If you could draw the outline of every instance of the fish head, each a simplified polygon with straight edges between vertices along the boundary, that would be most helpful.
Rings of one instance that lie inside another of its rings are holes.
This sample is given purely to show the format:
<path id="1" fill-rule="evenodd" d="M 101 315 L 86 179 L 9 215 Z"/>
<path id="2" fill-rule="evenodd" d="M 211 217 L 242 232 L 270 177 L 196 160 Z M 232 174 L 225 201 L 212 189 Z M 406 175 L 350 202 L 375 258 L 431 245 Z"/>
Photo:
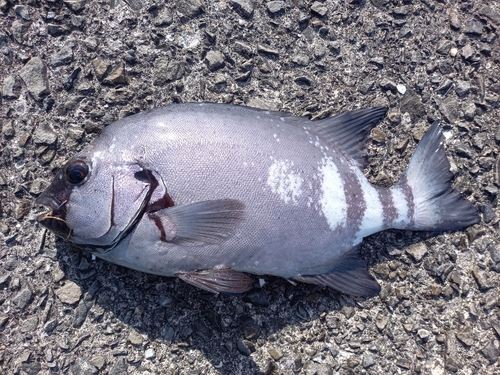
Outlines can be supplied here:
<path id="1" fill-rule="evenodd" d="M 137 163 L 114 161 L 109 154 L 98 157 L 93 154 L 80 153 L 71 159 L 63 166 L 47 189 L 37 199 L 37 203 L 50 209 L 36 218 L 39 223 L 64 239 L 72 242 L 78 246 L 97 253 L 109 251 L 132 230 L 145 212 L 152 194 L 158 183 L 151 172 L 143 168 Z"/>

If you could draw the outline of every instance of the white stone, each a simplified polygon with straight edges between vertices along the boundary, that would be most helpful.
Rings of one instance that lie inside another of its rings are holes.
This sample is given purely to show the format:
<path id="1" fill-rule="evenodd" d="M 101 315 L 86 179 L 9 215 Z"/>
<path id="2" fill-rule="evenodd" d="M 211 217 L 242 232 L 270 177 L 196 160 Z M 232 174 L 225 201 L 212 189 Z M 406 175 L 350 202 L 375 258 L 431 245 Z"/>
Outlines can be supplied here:
<path id="1" fill-rule="evenodd" d="M 156 355 L 155 350 L 151 348 L 145 351 L 145 358 L 149 360 L 151 360 L 155 359 Z"/>

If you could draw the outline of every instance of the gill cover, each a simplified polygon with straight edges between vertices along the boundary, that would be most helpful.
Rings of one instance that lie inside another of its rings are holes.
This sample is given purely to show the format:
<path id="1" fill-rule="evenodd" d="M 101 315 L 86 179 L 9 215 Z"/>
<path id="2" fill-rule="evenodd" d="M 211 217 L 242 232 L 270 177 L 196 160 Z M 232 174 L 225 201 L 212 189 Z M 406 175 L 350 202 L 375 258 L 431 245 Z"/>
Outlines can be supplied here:
<path id="1" fill-rule="evenodd" d="M 38 198 L 37 202 L 51 208 L 52 211 L 39 217 L 39 222 L 62 237 L 84 247 L 109 249 L 115 246 L 119 241 L 137 222 L 143 214 L 155 187 L 152 182 L 154 178 L 150 172 L 145 170 L 136 164 L 123 164 L 117 165 L 103 162 L 98 159 L 89 160 L 74 157 L 66 164 L 46 191 Z"/>

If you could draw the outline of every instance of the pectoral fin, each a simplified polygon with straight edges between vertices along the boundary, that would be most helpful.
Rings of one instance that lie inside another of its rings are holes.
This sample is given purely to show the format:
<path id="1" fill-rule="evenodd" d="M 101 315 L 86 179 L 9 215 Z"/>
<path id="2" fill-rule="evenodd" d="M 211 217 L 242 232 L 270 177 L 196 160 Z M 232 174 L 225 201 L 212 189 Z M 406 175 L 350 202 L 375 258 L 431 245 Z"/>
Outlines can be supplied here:
<path id="1" fill-rule="evenodd" d="M 376 280 L 369 273 L 365 262 L 360 257 L 357 249 L 350 252 L 340 259 L 328 273 L 317 275 L 302 275 L 294 278 L 295 280 L 307 283 L 330 287 L 331 288 L 346 294 L 354 296 L 371 296 L 376 295 L 380 292 L 380 287 Z"/>
<path id="2" fill-rule="evenodd" d="M 224 199 L 222 200 L 213 200 L 197 202 L 168 208 L 154 212 L 148 213 L 149 218 L 154 221 L 160 232 L 162 241 L 183 245 L 196 244 L 212 244 L 217 243 L 227 238 L 232 234 L 243 217 L 244 213 L 244 205 L 241 201 L 232 199 Z"/>
<path id="3" fill-rule="evenodd" d="M 243 273 L 235 271 L 230 268 L 221 268 L 201 271 L 183 272 L 177 273 L 176 276 L 188 283 L 204 290 L 214 293 L 224 293 L 239 294 L 245 292 L 252 288 L 253 281 L 250 277 Z"/>

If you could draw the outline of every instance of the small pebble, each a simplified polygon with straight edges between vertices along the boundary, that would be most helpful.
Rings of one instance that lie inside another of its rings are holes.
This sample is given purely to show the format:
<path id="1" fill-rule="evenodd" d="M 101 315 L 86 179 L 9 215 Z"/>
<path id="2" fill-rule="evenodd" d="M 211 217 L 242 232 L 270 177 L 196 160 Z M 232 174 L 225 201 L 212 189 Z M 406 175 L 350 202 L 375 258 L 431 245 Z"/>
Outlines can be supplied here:
<path id="1" fill-rule="evenodd" d="M 283 1 L 271 1 L 267 3 L 267 7 L 269 11 L 269 12 L 273 14 L 278 13 L 284 9 L 285 2 Z"/>
<path id="2" fill-rule="evenodd" d="M 397 84 L 396 87 L 397 91 L 401 94 L 404 95 L 406 92 L 406 86 L 403 84 Z"/>
<path id="3" fill-rule="evenodd" d="M 82 295 L 82 291 L 80 287 L 75 283 L 71 281 L 67 281 L 63 286 L 55 291 L 55 293 L 63 303 L 68 304 L 73 304 L 77 303 L 80 299 Z"/>
<path id="4" fill-rule="evenodd" d="M 417 262 L 421 261 L 422 259 L 427 253 L 428 252 L 427 247 L 424 242 L 418 242 L 420 243 L 413 244 L 407 247 L 405 250 L 408 254 L 410 254 L 414 261 Z"/>
<path id="5" fill-rule="evenodd" d="M 428 330 L 424 329 L 419 329 L 417 332 L 417 334 L 422 341 L 428 341 L 431 335 L 431 334 Z"/>
<path id="6" fill-rule="evenodd" d="M 145 359 L 151 360 L 155 359 L 156 355 L 155 350 L 151 348 L 145 351 Z"/>
<path id="7" fill-rule="evenodd" d="M 375 128 L 371 130 L 371 138 L 375 141 L 381 143 L 385 142 L 386 138 L 386 134 L 381 130 L 377 128 Z"/>
<path id="8" fill-rule="evenodd" d="M 278 349 L 272 348 L 268 350 L 268 352 L 275 361 L 277 361 L 281 358 L 283 357 L 283 353 Z"/>

